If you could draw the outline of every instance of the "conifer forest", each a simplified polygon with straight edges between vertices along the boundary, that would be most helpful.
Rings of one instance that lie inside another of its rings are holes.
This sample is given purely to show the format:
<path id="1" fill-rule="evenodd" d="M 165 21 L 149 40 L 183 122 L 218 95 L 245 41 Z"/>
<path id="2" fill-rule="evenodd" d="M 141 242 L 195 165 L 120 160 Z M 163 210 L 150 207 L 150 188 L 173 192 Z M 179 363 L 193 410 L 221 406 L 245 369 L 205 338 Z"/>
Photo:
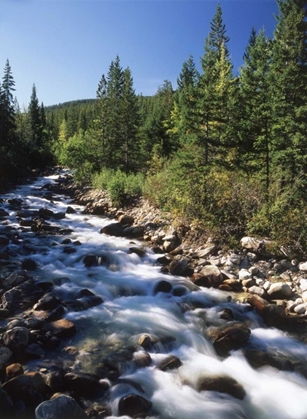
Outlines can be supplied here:
<path id="1" fill-rule="evenodd" d="M 277 0 L 279 8 L 273 38 L 267 36 L 264 29 L 257 31 L 252 28 L 240 69 L 235 75 L 228 45 L 229 39 L 221 8 L 218 4 L 210 25 L 210 31 L 204 41 L 203 54 L 199 63 L 190 55 L 178 70 L 177 87 L 166 79 L 153 97 L 137 95 L 134 90 L 132 69 L 121 67 L 120 57 L 116 56 L 97 82 L 96 99 L 80 100 L 47 107 L 38 98 L 38 93 L 34 83 L 27 109 L 21 109 L 15 96 L 15 82 L 9 60 L 5 63 L 0 90 L 0 186 L 22 179 L 29 170 L 54 165 L 65 166 L 75 171 L 76 180 L 81 183 L 108 190 L 114 202 L 120 204 L 126 195 L 144 195 L 152 204 L 205 230 L 232 248 L 243 234 L 270 237 L 272 246 L 284 245 L 285 253 L 307 254 L 307 13 L 306 0 Z"/>

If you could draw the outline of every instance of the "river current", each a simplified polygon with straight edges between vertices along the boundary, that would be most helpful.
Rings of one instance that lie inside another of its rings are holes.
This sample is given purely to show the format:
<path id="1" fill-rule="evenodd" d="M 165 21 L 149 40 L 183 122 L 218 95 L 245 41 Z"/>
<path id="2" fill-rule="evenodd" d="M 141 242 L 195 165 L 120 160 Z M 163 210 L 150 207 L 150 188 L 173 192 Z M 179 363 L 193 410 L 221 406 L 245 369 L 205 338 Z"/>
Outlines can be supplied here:
<path id="1" fill-rule="evenodd" d="M 99 233 L 100 229 L 113 221 L 103 217 L 82 214 L 83 206 L 71 204 L 69 197 L 54 195 L 52 201 L 43 198 L 41 187 L 48 183 L 55 183 L 58 175 L 38 178 L 33 184 L 21 186 L 1 198 L 22 198 L 24 208 L 32 211 L 44 207 L 56 212 L 64 212 L 69 204 L 77 212 L 53 223 L 73 232 L 68 237 L 76 244 L 74 253 L 65 253 L 60 245 L 65 236 L 40 236 L 28 229 L 22 229 L 20 234 L 28 248 L 32 249 L 31 257 L 39 266 L 33 273 L 33 277 L 54 281 L 57 296 L 69 296 L 75 290 L 85 287 L 104 300 L 100 305 L 78 312 L 67 310 L 65 317 L 77 325 L 77 333 L 67 344 L 78 347 L 79 353 L 76 363 L 81 371 L 94 371 L 95 366 L 108 350 L 108 357 L 112 357 L 112 351 L 120 369 L 120 381 L 111 386 L 109 399 L 113 417 L 118 417 L 118 400 L 130 392 L 138 393 L 152 402 L 154 417 L 159 418 L 307 418 L 307 379 L 300 374 L 289 371 L 281 371 L 269 366 L 253 369 L 244 356 L 242 350 L 233 351 L 226 359 L 218 356 L 206 334 L 206 327 L 222 325 L 227 322 L 219 317 L 224 308 L 231 308 L 236 320 L 245 321 L 252 332 L 248 342 L 255 348 L 278 353 L 290 359 L 294 357 L 303 363 L 307 364 L 307 346 L 275 328 L 267 328 L 260 317 L 245 304 L 235 302 L 235 297 L 228 292 L 204 288 L 194 289 L 187 278 L 162 274 L 156 261 L 157 257 L 148 247 L 144 258 L 129 252 L 131 246 L 147 246 L 140 242 L 111 236 Z M 243 386 L 246 392 L 245 398 L 240 400 L 228 394 L 211 391 L 197 391 L 196 385 L 200 378 L 209 374 L 224 374 L 233 378 Z M 138 368 L 125 357 L 125 348 L 138 348 L 133 357 L 144 352 L 137 344 L 143 333 L 157 338 L 157 342 L 148 351 L 152 360 L 150 365 Z M 163 371 L 154 367 L 169 354 L 179 357 L 182 365 L 176 369 Z M 87 267 L 83 264 L 83 257 L 89 254 L 102 255 L 109 264 Z M 180 286 L 180 294 L 155 292 L 156 284 L 162 280 L 167 280 L 175 288 Z M 8 210 L 10 223 L 20 230 L 15 211 Z M 18 246 L 13 244 L 10 249 L 16 248 L 18 258 Z M 1 206 L 6 209 L 5 203 Z"/>

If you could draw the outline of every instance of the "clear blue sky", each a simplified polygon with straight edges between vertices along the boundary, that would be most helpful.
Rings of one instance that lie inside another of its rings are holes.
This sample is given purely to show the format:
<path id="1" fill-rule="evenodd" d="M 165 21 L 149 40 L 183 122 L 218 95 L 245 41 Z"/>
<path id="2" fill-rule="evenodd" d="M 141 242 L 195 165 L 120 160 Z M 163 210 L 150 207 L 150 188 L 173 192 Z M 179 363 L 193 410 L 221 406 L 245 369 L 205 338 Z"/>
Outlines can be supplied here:
<path id="1" fill-rule="evenodd" d="M 5 59 L 9 59 L 16 85 L 16 96 L 21 106 L 29 104 L 33 82 L 36 86 L 38 99 L 47 106 L 71 100 L 92 98 L 96 96 L 97 86 L 102 74 L 107 74 L 110 63 L 118 54 L 122 66 L 131 68 L 135 91 L 144 95 L 153 95 L 166 78 L 171 81 L 174 88 L 183 63 L 191 53 L 198 68 L 203 51 L 204 41 L 210 30 L 210 23 L 216 11 L 218 0 L 1 0 L 0 31 L 0 73 L 2 78 Z M 274 16 L 279 11 L 275 0 L 220 0 L 228 35 L 230 38 L 229 47 L 235 70 L 243 63 L 243 55 L 253 26 L 258 30 L 264 27 L 268 36 L 272 36 L 276 23 Z"/>

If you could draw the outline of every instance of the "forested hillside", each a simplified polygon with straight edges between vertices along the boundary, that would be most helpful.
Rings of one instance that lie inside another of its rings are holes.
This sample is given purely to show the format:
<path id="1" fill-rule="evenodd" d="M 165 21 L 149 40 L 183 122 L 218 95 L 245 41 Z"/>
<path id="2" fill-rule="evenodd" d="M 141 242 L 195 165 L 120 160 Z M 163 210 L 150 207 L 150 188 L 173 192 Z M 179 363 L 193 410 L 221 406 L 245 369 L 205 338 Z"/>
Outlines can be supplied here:
<path id="1" fill-rule="evenodd" d="M 208 230 L 208 234 L 219 237 L 233 247 L 237 238 L 246 233 L 270 237 L 276 245 L 284 244 L 283 253 L 307 253 L 307 200 L 306 187 L 307 165 L 307 13 L 305 0 L 278 0 L 279 13 L 273 38 L 269 38 L 263 30 L 257 31 L 252 28 L 239 73 L 235 75 L 228 46 L 229 39 L 219 4 L 211 23 L 211 30 L 205 40 L 199 71 L 191 55 L 178 70 L 177 87 L 165 80 L 153 97 L 144 97 L 134 92 L 132 72 L 129 67 L 123 68 L 117 55 L 98 82 L 96 100 L 75 101 L 45 109 L 38 101 L 34 84 L 28 108 L 21 111 L 13 95 L 15 84 L 8 60 L 5 66 L 0 95 L 1 178 L 20 174 L 20 167 L 41 167 L 52 164 L 65 165 L 75 170 L 77 179 L 81 182 L 108 189 L 115 203 L 120 203 L 126 194 L 143 194 L 153 203 L 194 224 Z"/>

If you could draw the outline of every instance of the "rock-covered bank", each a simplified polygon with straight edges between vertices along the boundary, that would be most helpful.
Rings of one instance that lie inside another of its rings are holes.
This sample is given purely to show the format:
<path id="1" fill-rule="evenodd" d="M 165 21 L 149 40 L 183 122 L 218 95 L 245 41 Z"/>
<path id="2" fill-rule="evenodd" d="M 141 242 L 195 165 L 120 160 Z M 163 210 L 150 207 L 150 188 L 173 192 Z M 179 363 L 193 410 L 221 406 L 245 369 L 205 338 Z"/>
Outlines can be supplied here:
<path id="1" fill-rule="evenodd" d="M 45 202 L 52 202 L 61 194 L 71 199 L 63 211 L 52 210 L 45 204 L 33 211 L 25 201 L 13 195 L 0 200 L 0 382 L 1 418 L 103 418 L 112 415 L 138 417 L 162 417 L 141 384 L 125 377 L 123 367 L 126 363 L 132 369 L 144 369 L 150 366 L 160 372 L 172 372 L 184 368 L 184 362 L 176 354 L 175 337 L 152 334 L 145 329 L 130 342 L 104 344 L 102 359 L 100 345 L 93 345 L 87 353 L 93 361 L 94 370 L 82 365 L 84 350 L 70 344 L 70 340 L 82 331 L 82 326 L 67 318 L 68 313 L 73 314 L 104 305 L 103 299 L 86 287 L 70 287 L 72 281 L 66 277 L 47 278 L 40 276 L 40 269 L 33 255 L 47 255 L 51 247 L 59 251 L 57 255 L 74 256 L 83 243 L 73 239 L 73 231 L 60 223 L 76 211 L 72 206 L 76 203 L 86 207 L 82 210 L 85 221 L 90 214 L 112 218 L 100 230 L 100 234 L 130 238 L 128 253 L 144 259 L 149 252 L 154 251 L 163 279 L 155 282 L 152 293 L 156 296 L 163 294 L 168 297 L 184 297 L 203 288 L 226 292 L 227 302 L 213 319 L 205 312 L 219 301 L 205 302 L 194 295 L 188 299 L 177 302 L 176 310 L 185 315 L 194 311 L 203 324 L 202 330 L 221 360 L 227 359 L 235 350 L 241 350 L 251 366 L 256 369 L 267 366 L 307 378 L 306 366 L 299 357 L 288 358 L 281 352 L 267 351 L 255 346 L 251 340 L 251 326 L 243 313 L 256 313 L 267 327 L 277 327 L 300 340 L 305 341 L 307 297 L 307 262 L 275 258 L 267 253 L 264 242 L 254 238 L 241 238 L 241 252 L 220 250 L 212 239 L 204 237 L 189 226 L 184 226 L 152 207 L 143 199 L 127 198 L 128 205 L 122 209 L 113 208 L 105 192 L 76 187 L 70 175 L 60 176 L 55 183 L 46 183 L 37 190 L 37 195 Z M 193 380 L 189 375 L 182 379 L 181 387 L 187 386 L 199 393 L 212 391 L 242 401 L 249 391 L 237 380 L 226 373 L 212 374 L 206 373 Z M 97 266 L 110 267 L 109 254 L 100 252 L 82 254 L 81 264 L 88 270 Z M 116 410 L 111 395 L 116 386 L 129 389 L 119 398 Z M 161 348 L 168 350 L 158 360 L 149 355 L 161 352 Z M 138 293 L 122 289 L 122 298 Z M 244 309 L 236 307 L 235 302 L 246 302 Z M 58 292 L 63 285 L 68 287 L 65 294 Z M 183 284 L 176 276 L 183 276 L 187 281 Z"/>
<path id="2" fill-rule="evenodd" d="M 259 311 L 264 317 L 267 325 L 274 325 L 287 330 L 297 327 L 304 328 L 307 317 L 307 261 L 300 261 L 296 259 L 278 258 L 266 250 L 267 239 L 260 239 L 252 237 L 243 237 L 240 242 L 241 251 L 225 251 L 219 248 L 212 238 L 207 237 L 191 225 L 183 225 L 180 221 L 172 219 L 170 215 L 151 206 L 148 201 L 143 198 L 127 198 L 127 205 L 120 209 L 112 207 L 106 191 L 91 189 L 75 189 L 74 190 L 74 201 L 85 205 L 84 213 L 107 216 L 119 220 L 103 229 L 103 233 L 131 238 L 136 238 L 144 241 L 144 247 L 148 246 L 155 252 L 160 254 L 161 272 L 188 277 L 195 286 L 210 287 L 235 293 L 234 298 L 249 302 L 255 310 Z M 144 253 L 145 250 L 135 249 L 134 252 Z"/>

